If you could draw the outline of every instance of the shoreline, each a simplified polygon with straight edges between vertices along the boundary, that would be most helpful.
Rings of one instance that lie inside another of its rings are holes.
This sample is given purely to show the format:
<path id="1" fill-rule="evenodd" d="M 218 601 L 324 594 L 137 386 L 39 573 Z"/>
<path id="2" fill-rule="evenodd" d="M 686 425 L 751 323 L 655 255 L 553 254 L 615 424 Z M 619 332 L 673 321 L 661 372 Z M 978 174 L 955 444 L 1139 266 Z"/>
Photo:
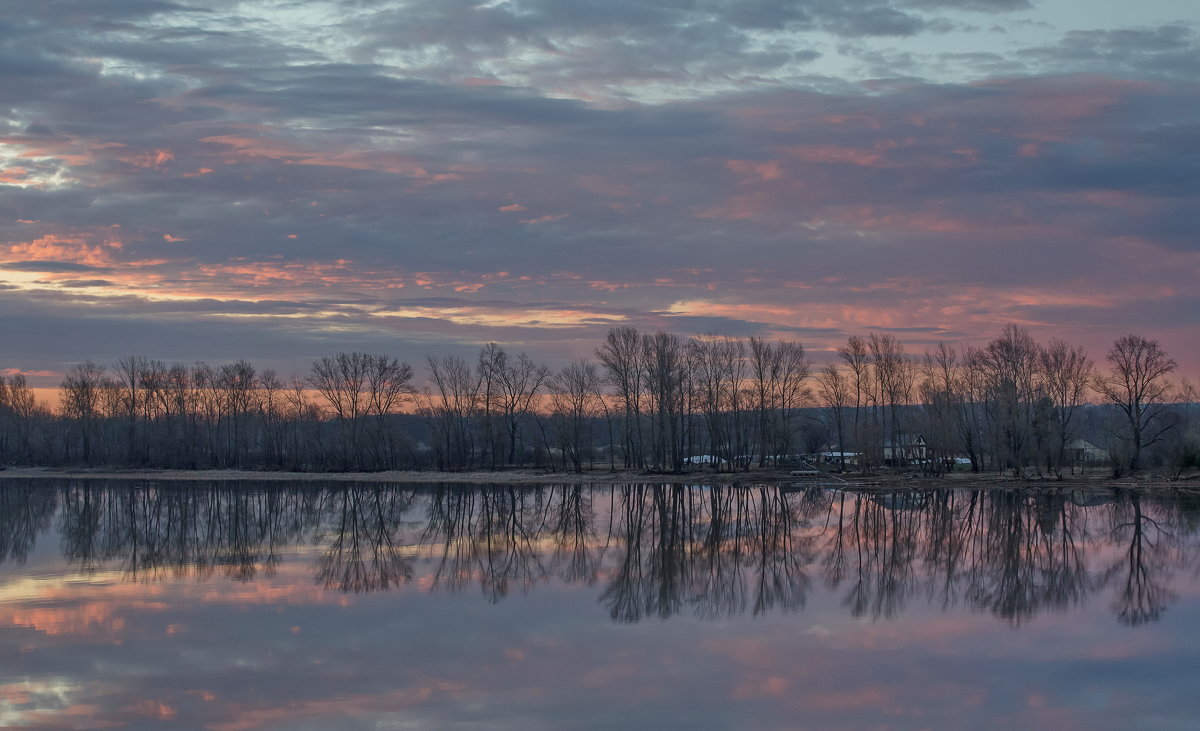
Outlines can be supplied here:
<path id="1" fill-rule="evenodd" d="M 0 482 L 21 479 L 114 480 L 148 480 L 166 482 L 303 482 L 489 484 L 525 485 L 534 484 L 651 484 L 730 485 L 735 486 L 808 484 L 831 487 L 843 482 L 855 489 L 1025 488 L 1062 489 L 1158 488 L 1200 490 L 1200 475 L 1190 475 L 1179 480 L 1170 480 L 1149 476 L 1115 479 L 1099 474 L 1037 479 L 1028 479 L 996 474 L 953 473 L 937 477 L 908 474 L 792 476 L 781 470 L 756 470 L 732 473 L 698 472 L 675 474 L 642 472 L 635 470 L 567 472 L 521 469 L 498 471 L 443 472 L 410 470 L 373 472 L 298 472 L 225 469 L 203 470 L 18 467 L 0 471 Z"/>

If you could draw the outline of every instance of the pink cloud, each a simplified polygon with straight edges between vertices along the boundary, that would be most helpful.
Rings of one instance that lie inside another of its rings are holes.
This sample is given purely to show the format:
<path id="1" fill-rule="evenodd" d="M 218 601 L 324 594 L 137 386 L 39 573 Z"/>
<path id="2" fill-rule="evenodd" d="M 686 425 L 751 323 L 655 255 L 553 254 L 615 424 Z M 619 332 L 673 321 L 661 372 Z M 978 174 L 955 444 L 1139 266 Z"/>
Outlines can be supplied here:
<path id="1" fill-rule="evenodd" d="M 58 261 L 106 268 L 114 263 L 113 255 L 124 247 L 118 240 L 109 240 L 98 243 L 93 243 L 90 236 L 82 234 L 47 234 L 36 239 L 4 245 L 0 243 L 0 252 L 9 258 L 21 261 Z"/>
<path id="2" fill-rule="evenodd" d="M 633 187 L 627 184 L 614 181 L 598 175 L 587 175 L 577 178 L 576 182 L 583 189 L 596 194 L 610 197 L 621 198 L 631 197 L 635 195 Z"/>
<path id="3" fill-rule="evenodd" d="M 784 176 L 778 161 L 756 162 L 741 160 L 728 160 L 725 164 L 729 170 L 742 178 L 742 182 L 778 180 Z"/>
<path id="4" fill-rule="evenodd" d="M 526 224 L 537 224 L 558 221 L 567 218 L 571 214 L 550 214 L 535 218 L 522 220 L 519 222 Z"/>
<path id="5" fill-rule="evenodd" d="M 832 145 L 800 145 L 783 148 L 781 151 L 793 158 L 810 163 L 833 164 L 849 164 L 861 166 L 873 166 L 880 162 L 884 156 L 877 150 L 869 150 Z"/>
<path id="6" fill-rule="evenodd" d="M 63 374 L 52 370 L 26 370 L 14 368 L 4 368 L 0 370 L 0 375 L 12 376 L 19 375 L 38 377 L 58 377 Z"/>
<path id="7" fill-rule="evenodd" d="M 156 149 L 152 151 L 130 156 L 119 158 L 123 161 L 136 167 L 161 170 L 167 163 L 175 158 L 174 153 L 168 149 Z"/>

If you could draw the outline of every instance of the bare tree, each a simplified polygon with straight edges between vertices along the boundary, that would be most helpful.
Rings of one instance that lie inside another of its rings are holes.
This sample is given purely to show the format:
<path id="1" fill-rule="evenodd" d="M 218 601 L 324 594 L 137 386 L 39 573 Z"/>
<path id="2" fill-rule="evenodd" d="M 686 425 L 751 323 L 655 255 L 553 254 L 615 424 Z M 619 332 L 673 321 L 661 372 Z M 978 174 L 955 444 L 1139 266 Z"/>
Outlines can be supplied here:
<path id="1" fill-rule="evenodd" d="M 508 445 L 508 463 L 513 465 L 516 461 L 519 441 L 520 428 L 524 419 L 529 412 L 532 401 L 549 375 L 549 369 L 543 365 L 536 364 L 524 353 L 520 353 L 515 361 L 506 361 L 503 369 L 499 372 L 500 404 L 507 429 Z"/>
<path id="2" fill-rule="evenodd" d="M 983 470 L 984 448 L 986 441 L 985 427 L 987 417 L 986 406 L 988 399 L 987 372 L 983 351 L 967 345 L 962 352 L 956 385 L 960 398 L 955 412 L 961 444 L 972 464 L 971 469 L 975 474 Z"/>
<path id="3" fill-rule="evenodd" d="M 646 335 L 643 340 L 643 362 L 645 366 L 645 382 L 648 399 L 647 407 L 652 418 L 650 443 L 652 463 L 659 470 L 677 470 L 683 459 L 682 449 L 684 434 L 682 423 L 685 391 L 685 345 L 678 336 L 660 331 L 653 336 Z"/>
<path id="4" fill-rule="evenodd" d="M 590 362 L 581 360 L 568 364 L 548 380 L 551 417 L 558 444 L 576 472 L 582 472 L 584 458 L 590 456 L 593 444 L 592 427 L 603 410 L 602 381 L 595 365 Z"/>
<path id="5" fill-rule="evenodd" d="M 696 371 L 700 408 L 704 414 L 712 455 L 718 458 L 718 467 L 723 461 L 733 466 L 737 458 L 745 456 L 746 447 L 742 422 L 744 418 L 744 392 L 747 385 L 745 355 L 745 345 L 739 340 L 728 336 L 707 334 L 690 339 L 689 348 L 692 353 L 691 361 Z"/>
<path id="6" fill-rule="evenodd" d="M 278 468 L 282 463 L 282 456 L 285 450 L 284 431 L 285 420 L 283 391 L 285 387 L 274 369 L 265 369 L 258 377 L 257 388 L 259 392 L 259 403 L 263 434 L 263 458 L 265 462 Z"/>
<path id="7" fill-rule="evenodd" d="M 220 392 L 217 374 L 207 363 L 199 362 L 192 366 L 191 377 L 193 396 L 197 411 L 197 418 L 203 437 L 203 461 L 210 466 L 220 463 L 220 446 L 221 426 L 225 419 L 226 404 Z"/>
<path id="8" fill-rule="evenodd" d="M 217 384 L 221 398 L 225 405 L 224 411 L 228 418 L 229 426 L 227 433 L 229 445 L 225 453 L 236 465 L 240 466 L 249 450 L 248 437 L 248 417 L 255 408 L 257 378 L 254 366 L 242 358 L 234 363 L 222 365 L 217 374 Z"/>
<path id="9" fill-rule="evenodd" d="M 750 362 L 750 379 L 753 385 L 755 407 L 757 414 L 758 455 L 760 465 L 765 465 L 769 455 L 775 456 L 789 452 L 792 435 L 791 420 L 792 412 L 801 406 L 807 392 L 805 384 L 811 369 L 802 344 L 792 341 L 768 342 L 752 336 L 749 340 Z"/>
<path id="10" fill-rule="evenodd" d="M 480 382 L 481 396 L 483 461 L 490 461 L 491 469 L 496 470 L 501 450 L 499 431 L 493 423 L 495 417 L 502 409 L 500 405 L 500 390 L 499 381 L 503 372 L 508 366 L 508 354 L 502 346 L 491 341 L 481 348 L 476 369 L 477 376 Z"/>
<path id="11" fill-rule="evenodd" d="M 333 409 L 340 426 L 344 453 L 359 469 L 367 466 L 364 460 L 364 444 L 368 443 L 375 454 L 376 466 L 383 459 L 380 450 L 385 437 L 384 424 L 387 416 L 395 411 L 411 391 L 412 367 L 388 355 L 377 355 L 355 352 L 324 357 L 313 363 L 308 381 Z M 368 416 L 374 416 L 374 428 L 370 439 L 366 439 L 365 422 Z"/>
<path id="12" fill-rule="evenodd" d="M 840 466 L 843 473 L 846 467 L 845 452 L 845 413 L 851 402 L 851 383 L 834 365 L 827 365 L 817 373 L 818 391 L 820 401 L 833 425 L 838 444 Z"/>
<path id="13" fill-rule="evenodd" d="M 777 384 L 776 401 L 779 411 L 779 418 L 777 440 L 772 451 L 776 454 L 786 454 L 792 451 L 793 430 L 792 421 L 795 412 L 811 402 L 811 389 L 806 385 L 811 372 L 811 364 L 801 343 L 785 340 L 778 343 L 780 370 Z"/>
<path id="14" fill-rule="evenodd" d="M 1177 368 L 1177 364 L 1160 347 L 1158 341 L 1131 334 L 1116 340 L 1106 356 L 1112 372 L 1095 380 L 1095 387 L 1109 402 L 1117 406 L 1125 417 L 1129 450 L 1128 469 L 1135 473 L 1140 469 L 1142 449 L 1156 443 L 1174 424 L 1164 418 L 1171 384 L 1167 377 Z"/>
<path id="15" fill-rule="evenodd" d="M 294 469 L 311 469 L 315 459 L 323 453 L 320 441 L 320 432 L 317 426 L 320 419 L 320 410 L 309 400 L 307 380 L 294 374 L 288 383 L 284 396 L 289 427 L 285 443 L 287 463 Z"/>
<path id="16" fill-rule="evenodd" d="M 101 393 L 105 378 L 105 368 L 90 361 L 86 361 L 69 369 L 60 386 L 60 400 L 63 413 L 68 419 L 74 420 L 78 428 L 81 450 L 80 458 L 86 464 L 91 464 L 94 456 L 93 448 L 98 438 L 98 431 L 101 414 Z"/>
<path id="17" fill-rule="evenodd" d="M 848 338 L 847 344 L 838 349 L 838 355 L 846 365 L 850 372 L 853 396 L 853 430 L 855 451 L 863 452 L 863 438 L 864 426 L 862 416 L 862 410 L 871 390 L 871 380 L 868 349 L 865 339 L 856 335 Z M 869 465 L 859 461 L 865 470 Z"/>
<path id="18" fill-rule="evenodd" d="M 397 435 L 388 428 L 387 418 L 401 410 L 403 404 L 410 399 L 415 390 L 412 385 L 413 369 L 409 364 L 392 357 L 381 354 L 369 357 L 366 378 L 366 393 L 367 411 L 374 421 L 371 439 L 376 455 L 377 466 L 396 466 Z"/>
<path id="19" fill-rule="evenodd" d="M 899 419 L 899 406 L 906 403 L 912 388 L 912 372 L 904 355 L 903 346 L 893 334 L 872 332 L 868 339 L 870 362 L 874 370 L 874 393 L 872 399 L 875 405 L 879 434 L 885 442 L 891 444 L 890 458 L 894 465 L 904 464 L 911 456 L 908 451 L 910 436 L 903 434 Z M 889 451 L 880 449 L 886 459 Z"/>
<path id="20" fill-rule="evenodd" d="M 986 369 L 990 394 L 991 415 L 999 453 L 1003 453 L 1005 463 L 1017 474 L 1026 466 L 1033 451 L 1034 429 L 1038 425 L 1034 410 L 1039 385 L 1037 381 L 1039 348 L 1027 331 L 1013 324 L 1008 324 L 1000 337 L 992 341 L 981 354 Z"/>
<path id="21" fill-rule="evenodd" d="M 35 421 L 39 415 L 39 405 L 32 390 L 23 374 L 18 373 L 8 377 L 7 383 L 0 388 L 0 417 L 5 417 L 6 424 L 0 424 L 0 431 L 4 432 L 5 447 L 9 457 L 15 457 L 24 462 L 34 462 L 33 438 Z"/>
<path id="22" fill-rule="evenodd" d="M 480 407 L 480 381 L 474 370 L 462 359 L 451 355 L 440 359 L 429 357 L 427 362 L 433 384 L 433 388 L 426 388 L 422 395 L 422 411 L 429 421 L 434 440 L 434 446 L 442 469 L 461 469 L 470 466 L 474 453 L 474 442 L 471 420 Z"/>
<path id="23" fill-rule="evenodd" d="M 129 356 L 119 360 L 114 368 L 120 399 L 122 415 L 126 422 L 126 444 L 127 462 L 131 464 L 140 463 L 135 454 L 140 444 L 137 438 L 139 422 L 142 412 L 144 395 L 142 387 L 143 383 L 142 376 L 147 364 L 147 359 L 142 356 Z"/>
<path id="24" fill-rule="evenodd" d="M 761 338 L 752 336 L 749 341 L 751 377 L 753 382 L 757 420 L 757 451 L 760 466 L 767 464 L 768 446 L 773 447 L 775 441 L 772 437 L 772 418 L 778 406 L 774 398 L 780 376 L 781 367 L 780 350 L 775 345 Z"/>
<path id="25" fill-rule="evenodd" d="M 1075 415 L 1085 402 L 1093 380 L 1093 362 L 1082 348 L 1073 347 L 1058 339 L 1052 339 L 1049 345 L 1040 351 L 1040 363 L 1045 390 L 1054 405 L 1057 437 L 1053 468 L 1061 478 L 1067 447 L 1075 433 Z"/>
<path id="26" fill-rule="evenodd" d="M 605 341 L 596 351 L 597 357 L 606 369 L 608 382 L 616 389 L 616 394 L 620 400 L 624 416 L 622 422 L 623 447 L 626 467 L 643 466 L 642 436 L 643 356 L 642 337 L 638 330 L 632 326 L 610 329 Z"/>
<path id="27" fill-rule="evenodd" d="M 14 416 L 10 401 L 10 393 L 6 377 L 0 374 L 0 465 L 10 460 L 12 455 L 10 454 L 12 437 L 11 432 L 11 425 L 14 420 Z"/>
<path id="28" fill-rule="evenodd" d="M 952 465 L 957 452 L 958 441 L 957 412 L 961 407 L 962 395 L 959 389 L 957 352 L 945 343 L 939 343 L 937 350 L 925 354 L 922 370 L 924 374 L 920 388 L 925 420 L 924 431 L 932 464 L 928 465 L 937 473 L 941 473 L 946 465 Z"/>

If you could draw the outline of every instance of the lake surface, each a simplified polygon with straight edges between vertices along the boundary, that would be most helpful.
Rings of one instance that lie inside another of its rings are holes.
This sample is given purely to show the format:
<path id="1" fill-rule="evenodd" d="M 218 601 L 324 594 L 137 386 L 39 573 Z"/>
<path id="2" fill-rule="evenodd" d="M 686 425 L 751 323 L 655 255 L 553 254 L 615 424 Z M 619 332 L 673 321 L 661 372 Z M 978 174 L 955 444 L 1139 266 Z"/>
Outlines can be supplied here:
<path id="1" fill-rule="evenodd" d="M 0 727 L 382 728 L 612 729 L 975 728 L 1196 728 L 1200 720 L 1200 496 L 1184 493 L 934 490 L 879 495 L 818 488 L 651 486 L 490 486 L 0 481 Z"/>

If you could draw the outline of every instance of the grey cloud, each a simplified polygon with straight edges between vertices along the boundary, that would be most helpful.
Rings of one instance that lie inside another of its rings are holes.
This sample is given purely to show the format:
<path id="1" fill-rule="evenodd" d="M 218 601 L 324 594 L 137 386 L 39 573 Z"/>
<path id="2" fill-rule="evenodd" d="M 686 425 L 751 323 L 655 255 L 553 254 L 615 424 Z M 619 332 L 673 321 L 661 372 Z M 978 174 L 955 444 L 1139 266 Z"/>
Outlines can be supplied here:
<path id="1" fill-rule="evenodd" d="M 360 38 L 358 56 L 375 60 L 395 53 L 434 78 L 444 79 L 478 74 L 480 68 L 500 68 L 501 73 L 541 85 L 592 85 L 595 89 L 614 84 L 616 94 L 624 83 L 660 80 L 685 85 L 771 72 L 816 58 L 817 50 L 805 46 L 805 33 L 826 32 L 845 37 L 912 35 L 929 27 L 926 20 L 878 0 L 850 8 L 833 0 L 728 2 L 717 1 L 650 4 L 635 2 L 566 3 L 530 1 L 485 6 L 464 2 L 435 1 L 392 6 L 346 21 L 347 34 Z M 761 50 L 763 33 L 781 40 L 768 50 Z M 536 51 L 537 58 L 520 53 L 524 49 Z"/>
<path id="2" fill-rule="evenodd" d="M 108 23 L 138 18 L 152 17 L 159 14 L 194 10 L 194 6 L 163 0 L 44 0 L 29 7 L 23 14 L 31 19 L 50 24 L 68 23 L 85 25 L 91 23 Z"/>
<path id="3" fill-rule="evenodd" d="M 63 280 L 56 283 L 60 286 L 74 288 L 99 287 L 108 287 L 117 286 L 109 280 L 95 279 L 88 280 Z"/>
<path id="4" fill-rule="evenodd" d="M 1028 0 L 906 0 L 905 5 L 911 7 L 922 9 L 974 11 L 974 12 L 999 13 L 1031 9 L 1035 6 Z"/>
<path id="5" fill-rule="evenodd" d="M 94 266 L 71 262 L 35 260 L 21 261 L 0 262 L 0 269 L 23 271 L 53 273 L 58 272 L 62 273 L 73 272 L 102 272 L 111 271 L 110 268 Z"/>
<path id="6" fill-rule="evenodd" d="M 825 24 L 826 28 L 837 35 L 847 37 L 872 36 L 912 36 L 925 29 L 928 25 L 924 20 L 895 9 L 886 7 L 878 7 L 861 10 L 846 11 L 832 14 Z"/>
<path id="7" fill-rule="evenodd" d="M 1041 65 L 1059 69 L 1071 69 L 1089 73 L 1139 74 L 1157 78 L 1195 79 L 1200 72 L 1200 37 L 1193 28 L 1182 25 L 1166 25 L 1155 28 L 1135 28 L 1108 30 L 1079 30 L 1068 32 L 1057 45 L 1031 48 L 1019 54 L 1025 59 Z"/>

